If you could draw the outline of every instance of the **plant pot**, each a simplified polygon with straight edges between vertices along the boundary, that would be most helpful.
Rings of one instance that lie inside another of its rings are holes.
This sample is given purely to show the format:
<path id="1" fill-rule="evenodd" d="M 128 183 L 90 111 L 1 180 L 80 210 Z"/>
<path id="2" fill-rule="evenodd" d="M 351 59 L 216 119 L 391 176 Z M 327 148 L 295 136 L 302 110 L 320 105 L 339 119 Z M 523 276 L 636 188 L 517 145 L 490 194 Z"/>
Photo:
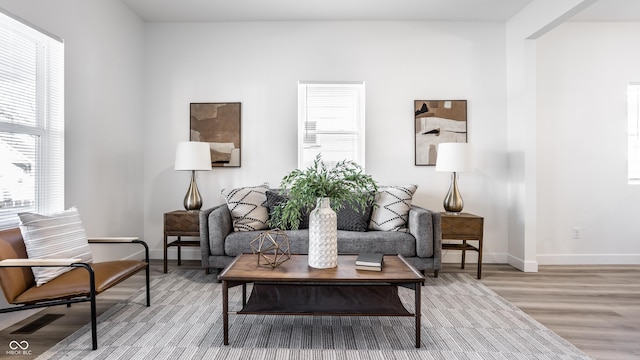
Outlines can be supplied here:
<path id="1" fill-rule="evenodd" d="M 330 208 L 330 198 L 318 198 L 316 208 L 312 210 L 309 216 L 309 240 L 308 263 L 310 267 L 322 269 L 337 267 L 338 254 L 337 247 L 337 214 Z"/>

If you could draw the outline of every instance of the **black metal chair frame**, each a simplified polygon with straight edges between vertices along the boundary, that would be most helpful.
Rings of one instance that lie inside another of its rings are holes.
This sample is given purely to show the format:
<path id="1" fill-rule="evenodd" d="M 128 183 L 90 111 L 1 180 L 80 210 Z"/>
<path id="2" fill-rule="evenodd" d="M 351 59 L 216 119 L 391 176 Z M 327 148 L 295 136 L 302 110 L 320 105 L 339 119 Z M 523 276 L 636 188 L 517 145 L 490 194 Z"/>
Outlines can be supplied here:
<path id="1" fill-rule="evenodd" d="M 97 319 L 96 300 L 95 275 L 90 263 L 78 262 L 80 263 L 72 263 L 68 265 L 38 265 L 38 267 L 64 267 L 83 268 L 88 271 L 90 287 L 89 295 L 64 299 L 52 300 L 29 304 L 18 305 L 3 309 L 0 309 L 0 313 L 6 313 L 25 310 L 48 307 L 60 305 L 64 305 L 71 306 L 72 303 L 90 302 L 92 341 L 92 349 L 97 350 Z M 147 264 L 145 268 L 146 276 L 146 306 L 150 307 L 150 279 L 149 256 L 149 249 L 147 243 L 141 240 L 133 240 L 129 243 L 141 244 L 145 249 L 145 260 Z M 102 240 L 95 243 L 101 243 L 124 244 L 120 241 L 116 241 Z M 23 265 L 4 265 L 4 267 L 32 267 Z"/>

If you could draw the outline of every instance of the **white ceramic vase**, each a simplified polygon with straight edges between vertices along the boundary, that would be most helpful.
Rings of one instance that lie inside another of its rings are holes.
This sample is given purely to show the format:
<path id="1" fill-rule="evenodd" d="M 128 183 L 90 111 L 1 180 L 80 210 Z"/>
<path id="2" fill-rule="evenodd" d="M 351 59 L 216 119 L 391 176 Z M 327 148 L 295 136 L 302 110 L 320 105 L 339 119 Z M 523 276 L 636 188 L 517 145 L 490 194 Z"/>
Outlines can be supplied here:
<path id="1" fill-rule="evenodd" d="M 310 267 L 323 269 L 336 267 L 338 263 L 337 238 L 337 214 L 330 208 L 330 198 L 319 198 L 315 209 L 310 212 L 309 219 L 309 243 L 308 264 Z"/>

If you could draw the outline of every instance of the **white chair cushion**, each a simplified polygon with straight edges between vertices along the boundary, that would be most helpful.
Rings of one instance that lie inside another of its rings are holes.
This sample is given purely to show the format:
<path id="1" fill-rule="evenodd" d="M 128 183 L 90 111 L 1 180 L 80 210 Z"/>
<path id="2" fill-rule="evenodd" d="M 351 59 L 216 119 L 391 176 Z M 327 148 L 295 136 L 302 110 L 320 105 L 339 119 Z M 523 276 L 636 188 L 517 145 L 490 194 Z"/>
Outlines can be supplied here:
<path id="1" fill-rule="evenodd" d="M 19 226 L 24 240 L 26 250 L 29 258 L 47 259 L 56 258 L 79 258 L 84 262 L 93 262 L 93 256 L 77 209 L 73 207 L 65 211 L 49 215 L 44 215 L 32 213 L 18 213 L 21 222 Z M 63 273 L 74 269 L 69 267 L 33 267 L 32 270 L 38 287 Z"/>

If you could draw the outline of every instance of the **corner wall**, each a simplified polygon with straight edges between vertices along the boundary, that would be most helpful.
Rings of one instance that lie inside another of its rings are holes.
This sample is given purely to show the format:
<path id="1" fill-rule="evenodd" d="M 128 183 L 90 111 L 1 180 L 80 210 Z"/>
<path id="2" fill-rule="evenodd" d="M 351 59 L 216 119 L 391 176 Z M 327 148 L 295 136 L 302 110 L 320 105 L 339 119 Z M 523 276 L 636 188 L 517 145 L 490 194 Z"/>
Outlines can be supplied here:
<path id="1" fill-rule="evenodd" d="M 538 259 L 541 264 L 640 264 L 640 228 L 637 224 L 640 217 L 640 185 L 627 185 L 627 83 L 640 81 L 640 49 L 637 45 L 640 41 L 640 23 L 565 23 L 542 37 L 538 42 L 537 71 L 538 92 L 537 118 L 538 146 Z M 573 239 L 573 227 L 580 227 L 580 239 Z"/>
<path id="2" fill-rule="evenodd" d="M 538 216 L 537 152 L 538 138 L 536 123 L 536 39 L 598 0 L 556 0 L 552 2 L 544 0 L 534 0 L 506 23 L 507 52 L 507 62 L 508 126 L 508 167 L 509 171 L 508 190 L 508 263 L 522 271 L 537 272 L 538 266 L 536 255 Z"/>

